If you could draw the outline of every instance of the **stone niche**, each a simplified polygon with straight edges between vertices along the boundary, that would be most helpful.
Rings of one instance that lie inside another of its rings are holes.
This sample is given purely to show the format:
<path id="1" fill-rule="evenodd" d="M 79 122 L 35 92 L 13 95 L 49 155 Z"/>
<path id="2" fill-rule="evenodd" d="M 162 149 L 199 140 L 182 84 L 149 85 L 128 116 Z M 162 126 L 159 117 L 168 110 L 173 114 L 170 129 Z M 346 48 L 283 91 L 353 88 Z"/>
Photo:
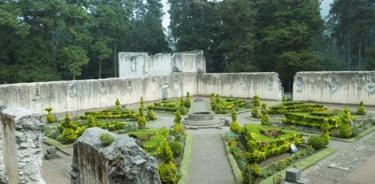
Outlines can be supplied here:
<path id="1" fill-rule="evenodd" d="M 41 176 L 42 160 L 43 155 L 42 146 L 44 136 L 43 131 L 43 124 L 38 116 L 34 115 L 31 111 L 20 108 L 7 108 L 3 105 L 0 104 L 0 183 L 21 184 L 43 184 L 45 183 Z"/>
<path id="2" fill-rule="evenodd" d="M 136 144 L 135 139 L 121 135 L 117 135 L 105 130 L 98 128 L 88 128 L 76 142 L 74 145 L 74 153 L 72 166 L 71 179 L 72 184 L 123 184 L 161 184 L 160 176 L 159 176 L 157 168 L 157 162 L 155 158 L 145 153 L 143 149 Z M 103 133 L 109 134 L 115 139 L 110 145 L 106 146 L 102 145 L 100 138 Z"/>

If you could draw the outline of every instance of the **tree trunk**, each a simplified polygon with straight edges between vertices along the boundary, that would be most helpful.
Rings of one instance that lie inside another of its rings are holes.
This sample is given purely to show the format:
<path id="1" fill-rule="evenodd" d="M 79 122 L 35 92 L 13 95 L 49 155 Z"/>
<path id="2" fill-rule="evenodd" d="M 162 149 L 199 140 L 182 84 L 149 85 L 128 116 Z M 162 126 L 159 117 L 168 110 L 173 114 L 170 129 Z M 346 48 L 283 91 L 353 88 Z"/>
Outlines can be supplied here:
<path id="1" fill-rule="evenodd" d="M 117 43 L 114 43 L 113 54 L 114 69 L 114 75 L 115 79 L 118 75 L 117 74 L 118 70 L 117 67 L 118 69 L 117 64 Z"/>
<path id="2" fill-rule="evenodd" d="M 98 78 L 100 79 L 101 78 L 102 70 L 102 62 L 103 61 L 99 60 L 99 65 Z"/>

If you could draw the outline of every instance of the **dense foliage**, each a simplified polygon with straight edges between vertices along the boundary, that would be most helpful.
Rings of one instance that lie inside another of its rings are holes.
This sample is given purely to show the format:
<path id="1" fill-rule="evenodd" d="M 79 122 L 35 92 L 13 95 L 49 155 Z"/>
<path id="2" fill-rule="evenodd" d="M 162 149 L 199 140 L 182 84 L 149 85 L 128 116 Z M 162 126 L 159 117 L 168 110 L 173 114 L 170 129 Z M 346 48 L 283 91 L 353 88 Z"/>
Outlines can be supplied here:
<path id="1" fill-rule="evenodd" d="M 211 94 L 210 97 L 210 103 L 212 110 L 216 113 L 221 114 L 225 114 L 233 112 L 231 111 L 234 110 L 243 110 L 248 109 L 251 107 L 250 103 L 246 100 L 241 99 L 231 98 L 220 97 L 219 94 Z"/>

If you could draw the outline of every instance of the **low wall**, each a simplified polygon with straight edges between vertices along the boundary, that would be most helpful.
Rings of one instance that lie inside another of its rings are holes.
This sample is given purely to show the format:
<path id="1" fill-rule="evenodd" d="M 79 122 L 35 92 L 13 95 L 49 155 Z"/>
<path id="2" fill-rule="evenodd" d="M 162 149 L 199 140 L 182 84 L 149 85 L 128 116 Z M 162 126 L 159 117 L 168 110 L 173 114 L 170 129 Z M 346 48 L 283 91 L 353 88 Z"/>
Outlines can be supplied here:
<path id="1" fill-rule="evenodd" d="M 157 76 L 144 78 L 130 79 L 114 79 L 86 80 L 67 81 L 45 82 L 23 83 L 4 85 L 0 85 L 0 101 L 3 101 L 6 105 L 26 108 L 38 113 L 45 113 L 44 110 L 47 107 L 53 107 L 53 112 L 63 112 L 87 109 L 109 107 L 114 105 L 116 98 L 118 98 L 122 104 L 138 103 L 142 95 L 145 101 L 150 101 L 159 100 L 163 98 L 171 98 L 180 97 L 188 92 L 192 95 L 197 95 L 197 79 L 196 74 L 181 74 L 177 73 L 169 76 Z"/>
<path id="2" fill-rule="evenodd" d="M 375 71 L 342 71 L 336 72 L 328 71 L 326 72 L 299 72 L 295 75 L 294 79 L 293 88 L 293 99 L 296 100 L 311 101 L 331 103 L 348 104 L 358 104 L 361 100 L 367 105 L 375 105 Z"/>
<path id="3" fill-rule="evenodd" d="M 42 144 L 44 136 L 43 131 L 44 127 L 38 116 L 33 115 L 31 111 L 19 108 L 7 108 L 4 106 L 0 105 L 0 183 L 8 183 L 13 184 L 17 183 L 24 184 L 44 184 L 41 174 L 43 150 L 42 149 Z"/>
<path id="4" fill-rule="evenodd" d="M 281 100 L 283 92 L 279 78 L 277 73 L 271 72 L 266 72 L 262 73 L 212 73 L 202 74 L 198 76 L 198 95 L 208 96 L 212 93 L 216 93 L 222 96 L 229 96 L 245 98 L 251 98 L 255 95 L 259 95 L 262 99 L 277 100 Z"/>

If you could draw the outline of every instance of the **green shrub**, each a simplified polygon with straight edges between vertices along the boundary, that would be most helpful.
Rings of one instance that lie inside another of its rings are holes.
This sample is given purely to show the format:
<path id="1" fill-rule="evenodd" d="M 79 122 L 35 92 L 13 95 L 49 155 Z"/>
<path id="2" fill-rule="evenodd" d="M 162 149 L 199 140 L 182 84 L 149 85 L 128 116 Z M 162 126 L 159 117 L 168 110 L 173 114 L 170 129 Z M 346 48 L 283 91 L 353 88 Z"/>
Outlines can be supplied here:
<path id="1" fill-rule="evenodd" d="M 259 165 L 255 163 L 251 163 L 253 164 L 249 164 L 249 170 L 252 175 L 256 177 L 259 177 L 261 174 L 261 169 Z"/>
<path id="2" fill-rule="evenodd" d="M 251 117 L 256 118 L 260 118 L 261 116 L 261 114 L 258 108 L 259 107 L 254 106 L 252 109 L 251 113 Z"/>
<path id="3" fill-rule="evenodd" d="M 345 109 L 344 112 L 345 114 L 343 116 L 341 121 L 342 123 L 340 127 L 339 132 L 340 137 L 345 138 L 350 138 L 352 135 L 352 130 L 350 126 L 350 122 L 352 118 L 351 119 L 351 114 L 349 110 Z"/>
<path id="4" fill-rule="evenodd" d="M 182 115 L 185 115 L 186 113 L 186 108 L 183 104 L 179 106 L 178 109 Z"/>
<path id="5" fill-rule="evenodd" d="M 325 147 L 326 147 L 327 143 L 326 142 L 322 136 L 311 136 L 308 140 L 308 144 L 312 146 L 314 149 L 319 150 Z"/>
<path id="6" fill-rule="evenodd" d="M 45 134 L 46 136 L 51 138 L 53 139 L 57 139 L 60 134 L 59 130 L 57 128 L 53 127 L 54 128 L 46 126 L 45 127 Z"/>
<path id="7" fill-rule="evenodd" d="M 172 141 L 170 144 L 170 146 L 175 157 L 179 157 L 182 156 L 183 150 L 183 144 L 181 142 L 177 141 Z"/>
<path id="8" fill-rule="evenodd" d="M 253 103 L 253 107 L 259 107 L 260 105 L 260 97 L 257 95 L 256 94 L 253 98 L 252 105 Z"/>
<path id="9" fill-rule="evenodd" d="M 231 114 L 232 121 L 236 121 L 237 119 L 237 113 L 234 107 L 233 109 L 232 107 Z"/>
<path id="10" fill-rule="evenodd" d="M 185 107 L 190 108 L 191 106 L 191 98 L 189 92 L 187 92 L 186 98 L 184 104 Z"/>
<path id="11" fill-rule="evenodd" d="M 328 132 L 325 132 L 321 134 L 321 136 L 325 143 L 325 145 L 328 145 L 330 140 L 330 137 Z"/>
<path id="12" fill-rule="evenodd" d="M 157 118 L 153 110 L 151 109 L 153 108 L 148 108 L 147 115 L 147 119 L 152 120 L 157 120 Z"/>
<path id="13" fill-rule="evenodd" d="M 96 118 L 93 116 L 88 116 L 87 123 L 87 127 L 89 128 L 98 126 L 96 124 Z"/>
<path id="14" fill-rule="evenodd" d="M 362 100 L 359 105 L 358 109 L 356 113 L 358 115 L 365 115 L 366 114 L 365 109 L 363 102 Z"/>
<path id="15" fill-rule="evenodd" d="M 111 145 L 114 140 L 113 136 L 111 134 L 107 133 L 102 133 L 99 138 L 100 138 L 100 141 L 103 146 L 106 146 L 104 147 Z"/>
<path id="16" fill-rule="evenodd" d="M 173 161 L 173 159 L 174 159 L 172 150 L 168 142 L 166 140 L 162 145 L 161 160 L 162 158 L 163 162 L 167 163 Z"/>
<path id="17" fill-rule="evenodd" d="M 176 184 L 178 180 L 177 173 L 177 169 L 175 165 L 172 161 L 168 162 L 163 162 L 158 166 L 158 170 L 160 177 L 161 180 L 163 184 Z"/>
<path id="18" fill-rule="evenodd" d="M 53 114 L 51 113 L 53 109 L 51 108 L 53 107 L 48 107 L 44 109 L 46 110 L 44 111 L 47 111 L 47 114 L 46 119 L 47 123 L 54 123 L 55 122 L 55 118 Z"/>
<path id="19" fill-rule="evenodd" d="M 157 133 L 153 135 L 152 136 L 149 132 L 148 134 L 140 135 L 141 134 L 136 135 L 142 139 L 139 140 L 145 140 L 143 147 L 144 148 L 146 152 L 155 157 L 158 158 L 162 157 L 164 150 L 164 144 L 168 144 L 169 147 L 169 143 L 167 141 L 167 137 L 161 134 Z M 173 154 L 172 152 L 172 156 L 173 158 Z M 143 137 L 140 137 L 141 136 Z M 170 150 L 170 147 L 169 148 Z"/>
<path id="20" fill-rule="evenodd" d="M 264 113 L 266 114 L 262 113 L 261 120 L 261 124 L 264 125 L 270 125 L 270 118 L 268 114 L 269 113 Z"/>
<path id="21" fill-rule="evenodd" d="M 284 103 L 288 101 L 288 98 L 285 94 L 282 98 L 282 103 Z"/>
<path id="22" fill-rule="evenodd" d="M 240 125 L 238 121 L 236 120 L 235 120 L 231 122 L 230 127 L 230 131 L 234 133 L 240 133 L 241 126 Z"/>
<path id="23" fill-rule="evenodd" d="M 115 105 L 116 109 L 121 109 L 121 105 L 120 107 L 121 104 L 118 98 L 117 98 L 115 102 Z"/>
<path id="24" fill-rule="evenodd" d="M 145 116 L 139 116 L 138 121 L 138 126 L 140 129 L 144 129 L 146 126 L 146 120 Z"/>
<path id="25" fill-rule="evenodd" d="M 77 134 L 75 133 L 74 129 L 70 128 L 66 128 L 62 131 L 64 132 L 56 139 L 63 144 L 69 144 L 74 143 L 77 138 Z"/>
<path id="26" fill-rule="evenodd" d="M 268 107 L 264 102 L 261 106 L 261 113 L 264 114 L 268 114 L 270 110 L 269 109 Z"/>
<path id="27" fill-rule="evenodd" d="M 143 97 L 141 97 L 140 102 L 140 108 L 144 109 L 145 108 L 144 104 L 144 100 Z"/>

